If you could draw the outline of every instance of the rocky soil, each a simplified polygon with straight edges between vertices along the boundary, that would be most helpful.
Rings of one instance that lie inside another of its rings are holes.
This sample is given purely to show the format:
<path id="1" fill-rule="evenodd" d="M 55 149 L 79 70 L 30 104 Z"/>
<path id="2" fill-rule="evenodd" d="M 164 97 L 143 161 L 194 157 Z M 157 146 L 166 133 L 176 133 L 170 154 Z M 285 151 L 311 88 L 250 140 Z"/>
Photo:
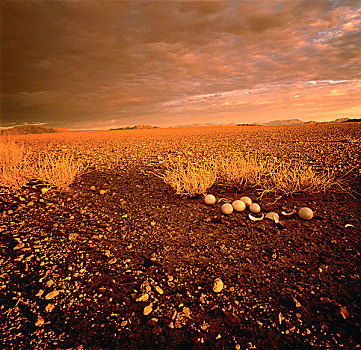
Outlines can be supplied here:
<path id="1" fill-rule="evenodd" d="M 161 166 L 150 156 L 144 161 L 110 167 L 90 168 L 65 192 L 47 189 L 36 181 L 19 190 L 0 188 L 0 347 L 6 349 L 336 349 L 356 349 L 361 347 L 361 291 L 360 278 L 361 254 L 360 183 L 357 178 L 359 153 L 355 149 L 360 146 L 357 130 L 341 134 L 340 141 L 350 134 L 353 138 L 349 143 L 330 144 L 327 140 L 338 140 L 327 134 L 323 135 L 324 148 L 313 146 L 320 133 L 306 131 L 309 139 L 290 144 L 292 158 L 297 159 L 303 147 L 307 147 L 309 157 L 316 153 L 322 156 L 312 158 L 322 163 L 333 162 L 338 158 L 340 168 L 352 168 L 356 173 L 351 192 L 285 196 L 272 205 L 273 199 L 264 197 L 259 202 L 264 213 L 272 210 L 280 213 L 279 225 L 270 220 L 250 221 L 247 211 L 226 216 L 221 214 L 220 203 L 208 207 L 201 198 L 181 198 L 158 177 Z M 210 191 L 218 198 L 234 200 L 246 194 L 255 200 L 257 193 L 250 190 L 242 193 L 215 185 Z M 311 221 L 303 221 L 296 215 L 282 216 L 281 211 L 289 212 L 308 205 L 316 214 Z M 123 142 L 123 148 L 133 155 L 136 149 Z M 149 142 L 158 151 L 158 139 Z M 277 134 L 270 133 L 269 145 Z M 214 279 L 219 279 L 214 291 Z"/>
<path id="2" fill-rule="evenodd" d="M 201 198 L 188 199 L 179 197 L 157 177 L 139 169 L 134 168 L 115 172 L 90 173 L 81 177 L 66 194 L 52 190 L 42 193 L 40 187 L 34 186 L 15 192 L 3 189 L 1 195 L 1 314 L 3 348 L 43 349 L 57 348 L 92 349 L 159 348 L 190 349 L 194 348 L 277 349 L 337 348 L 352 349 L 360 347 L 361 301 L 360 271 L 361 253 L 360 218 L 360 200 L 344 194 L 317 195 L 305 197 L 284 198 L 271 206 L 265 200 L 260 202 L 264 210 L 289 211 L 308 204 L 315 212 L 315 218 L 304 222 L 295 215 L 281 217 L 281 225 L 268 220 L 252 222 L 245 211 L 227 216 L 220 213 L 220 205 L 206 206 Z M 237 199 L 243 194 L 215 187 L 211 190 L 219 198 Z M 225 286 L 218 294 L 213 291 L 214 278 L 220 278 Z"/>

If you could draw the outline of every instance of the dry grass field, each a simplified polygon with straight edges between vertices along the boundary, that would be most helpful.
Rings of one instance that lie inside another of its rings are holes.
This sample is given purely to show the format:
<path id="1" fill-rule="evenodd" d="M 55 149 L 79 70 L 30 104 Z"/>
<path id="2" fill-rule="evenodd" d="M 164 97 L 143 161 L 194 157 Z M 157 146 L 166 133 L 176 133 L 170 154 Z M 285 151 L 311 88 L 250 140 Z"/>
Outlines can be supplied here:
<path id="1" fill-rule="evenodd" d="M 21 349 L 286 349 L 353 349 L 361 347 L 361 287 L 360 282 L 361 244 L 360 227 L 361 123 L 346 123 L 275 127 L 210 127 L 86 132 L 0 137 L 0 166 L 1 322 L 3 347 Z M 279 224 L 267 219 L 252 222 L 247 211 L 223 215 L 220 208 L 224 201 L 232 201 L 246 195 L 261 205 L 261 214 L 276 210 L 280 217 Z M 307 222 L 292 214 L 305 205 L 313 210 L 315 216 Z M 223 280 L 224 288 L 217 294 L 212 288 L 215 277 Z M 205 205 L 203 195 L 214 194 L 218 202 L 212 206 Z"/>

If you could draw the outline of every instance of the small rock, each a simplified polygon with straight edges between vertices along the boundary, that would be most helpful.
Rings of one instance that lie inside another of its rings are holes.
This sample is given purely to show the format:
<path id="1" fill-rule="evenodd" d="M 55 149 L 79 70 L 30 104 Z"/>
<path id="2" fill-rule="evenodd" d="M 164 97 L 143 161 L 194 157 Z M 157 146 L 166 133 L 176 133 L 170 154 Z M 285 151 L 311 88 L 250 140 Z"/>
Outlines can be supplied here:
<path id="1" fill-rule="evenodd" d="M 51 287 L 54 283 L 54 281 L 52 280 L 48 280 L 46 283 L 47 287 Z"/>
<path id="2" fill-rule="evenodd" d="M 169 275 L 168 278 L 168 282 L 172 282 L 174 280 L 173 276 Z"/>
<path id="3" fill-rule="evenodd" d="M 157 292 L 161 295 L 163 294 L 163 289 L 161 287 L 157 286 L 154 287 Z"/>
<path id="4" fill-rule="evenodd" d="M 340 313 L 343 318 L 343 319 L 347 319 L 349 317 L 349 313 L 346 307 L 345 306 L 341 306 L 340 311 Z"/>
<path id="5" fill-rule="evenodd" d="M 157 325 L 153 328 L 152 332 L 153 334 L 158 335 L 162 333 L 162 330 L 160 326 L 158 325 Z"/>
<path id="6" fill-rule="evenodd" d="M 147 323 L 146 325 L 150 327 L 153 327 L 157 325 L 158 319 L 156 318 L 151 318 Z"/>
<path id="7" fill-rule="evenodd" d="M 118 258 L 113 257 L 115 258 L 112 258 L 111 261 L 110 259 L 108 263 L 111 264 L 112 264 L 116 263 L 117 259 Z"/>
<path id="8" fill-rule="evenodd" d="M 152 308 L 152 304 L 150 304 L 144 308 L 143 313 L 145 316 L 149 315 L 153 310 Z"/>
<path id="9" fill-rule="evenodd" d="M 147 294 L 143 294 L 136 299 L 137 302 L 146 301 L 149 299 L 149 295 Z"/>
<path id="10" fill-rule="evenodd" d="M 43 294 L 44 292 L 45 291 L 40 289 L 38 293 L 37 292 L 36 297 L 41 297 Z"/>
<path id="11" fill-rule="evenodd" d="M 27 203 L 27 206 L 34 206 L 34 202 L 32 201 L 31 201 Z"/>
<path id="12" fill-rule="evenodd" d="M 38 315 L 35 325 L 36 326 L 38 327 L 43 325 L 44 323 L 44 319 L 39 315 Z"/>
<path id="13" fill-rule="evenodd" d="M 222 291 L 223 289 L 223 282 L 220 278 L 216 278 L 214 281 L 213 286 L 213 291 L 216 293 L 218 293 Z"/>
<path id="14" fill-rule="evenodd" d="M 46 309 L 45 307 L 46 312 L 50 312 L 49 313 L 53 311 L 55 307 L 55 305 L 50 303 L 46 306 Z"/>
<path id="15" fill-rule="evenodd" d="M 91 191 L 95 191 L 96 189 L 96 187 L 95 186 L 91 186 L 90 189 Z"/>
<path id="16" fill-rule="evenodd" d="M 47 294 L 46 293 L 45 299 L 50 300 L 48 299 L 52 299 L 59 295 L 60 291 L 56 290 L 51 292 Z"/>
<path id="17" fill-rule="evenodd" d="M 48 188 L 44 188 L 46 187 L 42 188 L 41 189 L 41 193 L 44 194 L 47 192 L 48 192 Z"/>
<path id="18" fill-rule="evenodd" d="M 99 193 L 100 195 L 104 195 L 106 192 L 106 190 L 100 190 Z"/>
<path id="19" fill-rule="evenodd" d="M 149 281 L 145 280 L 147 281 L 145 281 L 141 284 L 140 289 L 143 293 L 149 293 L 151 291 L 151 287 Z"/>
<path id="20" fill-rule="evenodd" d="M 79 235 L 78 233 L 73 233 L 69 234 L 69 240 L 73 240 L 72 241 L 76 240 Z"/>

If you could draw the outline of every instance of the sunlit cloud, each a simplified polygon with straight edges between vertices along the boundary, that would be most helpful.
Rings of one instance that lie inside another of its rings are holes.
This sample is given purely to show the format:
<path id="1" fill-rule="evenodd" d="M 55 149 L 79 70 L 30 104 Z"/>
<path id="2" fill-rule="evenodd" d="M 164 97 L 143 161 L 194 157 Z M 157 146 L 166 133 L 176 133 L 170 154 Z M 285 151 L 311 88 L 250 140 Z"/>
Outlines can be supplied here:
<path id="1" fill-rule="evenodd" d="M 55 126 L 77 128 L 109 128 L 117 125 L 154 124 L 161 126 L 189 123 L 264 122 L 273 119 L 296 117 L 304 120 L 315 119 L 320 120 L 351 111 L 359 117 L 361 88 L 361 8 L 350 2 L 340 3 L 324 1 L 299 1 L 211 2 L 62 2 L 8 2 L 2 7 L 7 20 L 2 26 L 2 126 L 18 124 L 33 120 Z"/>

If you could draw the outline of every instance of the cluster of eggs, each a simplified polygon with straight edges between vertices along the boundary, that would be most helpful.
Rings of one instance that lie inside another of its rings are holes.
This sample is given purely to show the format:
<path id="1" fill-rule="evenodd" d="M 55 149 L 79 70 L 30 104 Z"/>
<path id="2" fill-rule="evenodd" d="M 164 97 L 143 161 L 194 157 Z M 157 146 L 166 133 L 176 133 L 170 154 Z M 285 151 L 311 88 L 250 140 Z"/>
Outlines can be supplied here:
<path id="1" fill-rule="evenodd" d="M 260 213 L 261 209 L 260 205 L 256 203 L 253 203 L 251 198 L 245 196 L 239 199 L 234 201 L 231 203 L 227 202 L 222 205 L 221 208 L 222 213 L 228 215 L 233 213 L 233 211 L 242 212 L 248 207 L 251 213 L 255 214 Z M 310 220 L 313 216 L 313 211 L 307 207 L 302 207 L 298 213 L 299 217 L 305 220 Z M 205 203 L 208 205 L 213 205 L 216 203 L 216 199 L 214 195 L 209 194 L 205 196 Z M 279 220 L 278 214 L 274 212 L 266 214 L 266 218 L 274 220 Z"/>
<path id="2" fill-rule="evenodd" d="M 223 213 L 227 215 L 231 214 L 234 210 L 239 212 L 244 211 L 249 206 L 249 210 L 253 213 L 259 213 L 261 210 L 260 206 L 256 203 L 252 202 L 251 198 L 247 197 L 242 197 L 241 199 L 233 201 L 232 203 L 224 203 L 221 208 L 222 212 Z M 205 203 L 208 205 L 213 205 L 216 203 L 216 199 L 214 195 L 210 194 L 208 194 L 205 198 Z"/>

